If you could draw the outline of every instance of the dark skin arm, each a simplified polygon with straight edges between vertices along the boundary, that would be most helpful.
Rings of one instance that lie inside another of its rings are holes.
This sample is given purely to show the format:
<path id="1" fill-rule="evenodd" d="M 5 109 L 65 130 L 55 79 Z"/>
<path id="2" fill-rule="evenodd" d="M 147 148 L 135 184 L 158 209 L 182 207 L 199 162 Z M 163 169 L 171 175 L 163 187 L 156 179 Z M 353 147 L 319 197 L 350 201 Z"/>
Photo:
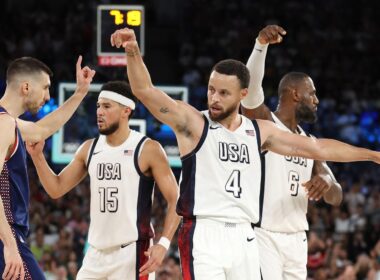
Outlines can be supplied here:
<path id="1" fill-rule="evenodd" d="M 318 161 L 314 161 L 314 164 L 312 174 L 312 178 L 307 182 L 303 184 L 310 200 L 319 200 L 323 197 L 326 203 L 330 204 L 334 206 L 339 206 L 342 201 L 343 196 L 341 186 L 336 180 L 333 174 L 330 169 L 325 162 Z"/>

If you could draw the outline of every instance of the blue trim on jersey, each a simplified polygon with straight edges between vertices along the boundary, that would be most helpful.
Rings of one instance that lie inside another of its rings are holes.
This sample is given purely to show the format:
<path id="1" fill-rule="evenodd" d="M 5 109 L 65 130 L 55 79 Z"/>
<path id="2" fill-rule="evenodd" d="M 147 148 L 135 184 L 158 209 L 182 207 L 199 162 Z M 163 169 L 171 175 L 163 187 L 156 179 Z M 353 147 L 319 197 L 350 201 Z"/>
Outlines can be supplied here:
<path id="1" fill-rule="evenodd" d="M 206 116 L 204 115 L 203 114 L 204 122 L 205 120 L 204 126 L 201 137 L 196 147 L 189 153 L 183 156 L 181 156 L 181 160 L 182 162 L 186 160 L 188 158 L 192 156 L 197 153 L 202 146 L 206 138 L 208 131 L 208 126 L 209 122 Z"/>
<path id="2" fill-rule="evenodd" d="M 93 155 L 94 150 L 99 139 L 99 136 L 95 137 L 97 138 L 94 138 L 93 142 L 92 142 L 89 154 L 89 157 L 86 164 L 87 172 Z"/>
<path id="3" fill-rule="evenodd" d="M 261 136 L 259 127 L 256 120 L 252 120 L 252 123 L 256 131 L 256 135 L 258 151 L 260 156 L 261 166 L 261 177 L 260 186 L 259 207 L 259 221 L 255 224 L 254 225 L 258 227 L 262 226 L 261 225 L 264 202 L 265 184 L 265 155 L 266 154 L 261 151 Z"/>
<path id="4" fill-rule="evenodd" d="M 10 205 L 11 213 L 5 213 L 12 227 L 22 232 L 26 236 L 28 235 L 29 227 L 29 184 L 26 159 L 26 148 L 20 132 L 16 123 L 16 129 L 18 141 L 18 145 L 16 150 L 11 158 L 4 162 L 4 166 L 7 166 L 2 171 L 0 176 L 8 182 L 0 186 L 2 194 L 8 193 L 7 200 L 2 203 Z M 0 107 L 0 112 L 4 112 L 7 113 L 4 108 Z M 9 174 L 5 174 L 7 170 Z"/>
<path id="5" fill-rule="evenodd" d="M 141 170 L 138 163 L 138 159 L 140 150 L 142 146 L 142 145 L 148 137 L 146 136 L 144 136 L 139 142 L 136 147 L 134 153 L 134 165 L 136 170 L 140 177 L 144 178 L 143 179 L 152 181 L 153 179 L 154 178 L 145 175 Z"/>
<path id="6" fill-rule="evenodd" d="M 182 179 L 180 185 L 180 195 L 177 203 L 176 210 L 179 215 L 185 217 L 189 218 L 193 217 L 195 189 L 195 177 L 197 160 L 196 159 L 196 154 L 200 149 L 205 141 L 208 133 L 208 129 L 209 123 L 207 117 L 203 115 L 205 121 L 204 126 L 201 137 L 195 149 L 185 156 L 181 157 L 182 165 Z"/>

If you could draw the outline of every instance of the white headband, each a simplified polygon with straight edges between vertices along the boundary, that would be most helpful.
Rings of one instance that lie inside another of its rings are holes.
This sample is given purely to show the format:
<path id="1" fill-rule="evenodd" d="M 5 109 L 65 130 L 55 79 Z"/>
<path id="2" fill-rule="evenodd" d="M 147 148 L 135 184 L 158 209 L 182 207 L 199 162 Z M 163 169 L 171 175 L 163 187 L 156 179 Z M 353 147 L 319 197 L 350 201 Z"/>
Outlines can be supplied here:
<path id="1" fill-rule="evenodd" d="M 109 99 L 128 107 L 133 110 L 135 109 L 135 102 L 132 100 L 115 92 L 106 90 L 102 90 L 99 95 L 98 100 L 101 98 L 104 98 Z"/>

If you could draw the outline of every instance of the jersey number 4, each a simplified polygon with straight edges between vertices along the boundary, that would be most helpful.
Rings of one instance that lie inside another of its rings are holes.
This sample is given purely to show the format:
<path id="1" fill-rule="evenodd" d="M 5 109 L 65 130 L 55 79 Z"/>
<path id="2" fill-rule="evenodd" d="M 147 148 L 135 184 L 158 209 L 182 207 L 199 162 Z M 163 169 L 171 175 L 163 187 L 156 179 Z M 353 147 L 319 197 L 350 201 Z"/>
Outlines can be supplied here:
<path id="1" fill-rule="evenodd" d="M 228 192 L 232 193 L 236 198 L 240 198 L 240 195 L 242 191 L 240 184 L 240 171 L 238 170 L 233 170 L 225 186 L 225 190 Z"/>
<path id="2" fill-rule="evenodd" d="M 118 208 L 118 200 L 117 196 L 118 192 L 118 188 L 114 187 L 111 187 L 107 188 L 101 187 L 100 189 L 99 187 L 100 201 L 100 211 L 103 212 L 110 212 L 112 213 L 117 212 Z"/>

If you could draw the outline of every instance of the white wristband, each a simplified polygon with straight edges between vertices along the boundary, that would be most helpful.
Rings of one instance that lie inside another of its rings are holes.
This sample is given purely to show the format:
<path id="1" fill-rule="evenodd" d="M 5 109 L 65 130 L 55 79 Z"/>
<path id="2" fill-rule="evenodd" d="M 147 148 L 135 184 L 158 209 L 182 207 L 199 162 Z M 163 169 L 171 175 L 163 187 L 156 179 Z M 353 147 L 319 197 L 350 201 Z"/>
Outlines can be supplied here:
<path id="1" fill-rule="evenodd" d="M 157 244 L 158 244 L 162 245 L 167 251 L 169 249 L 171 241 L 167 238 L 163 236 L 162 236 Z"/>

